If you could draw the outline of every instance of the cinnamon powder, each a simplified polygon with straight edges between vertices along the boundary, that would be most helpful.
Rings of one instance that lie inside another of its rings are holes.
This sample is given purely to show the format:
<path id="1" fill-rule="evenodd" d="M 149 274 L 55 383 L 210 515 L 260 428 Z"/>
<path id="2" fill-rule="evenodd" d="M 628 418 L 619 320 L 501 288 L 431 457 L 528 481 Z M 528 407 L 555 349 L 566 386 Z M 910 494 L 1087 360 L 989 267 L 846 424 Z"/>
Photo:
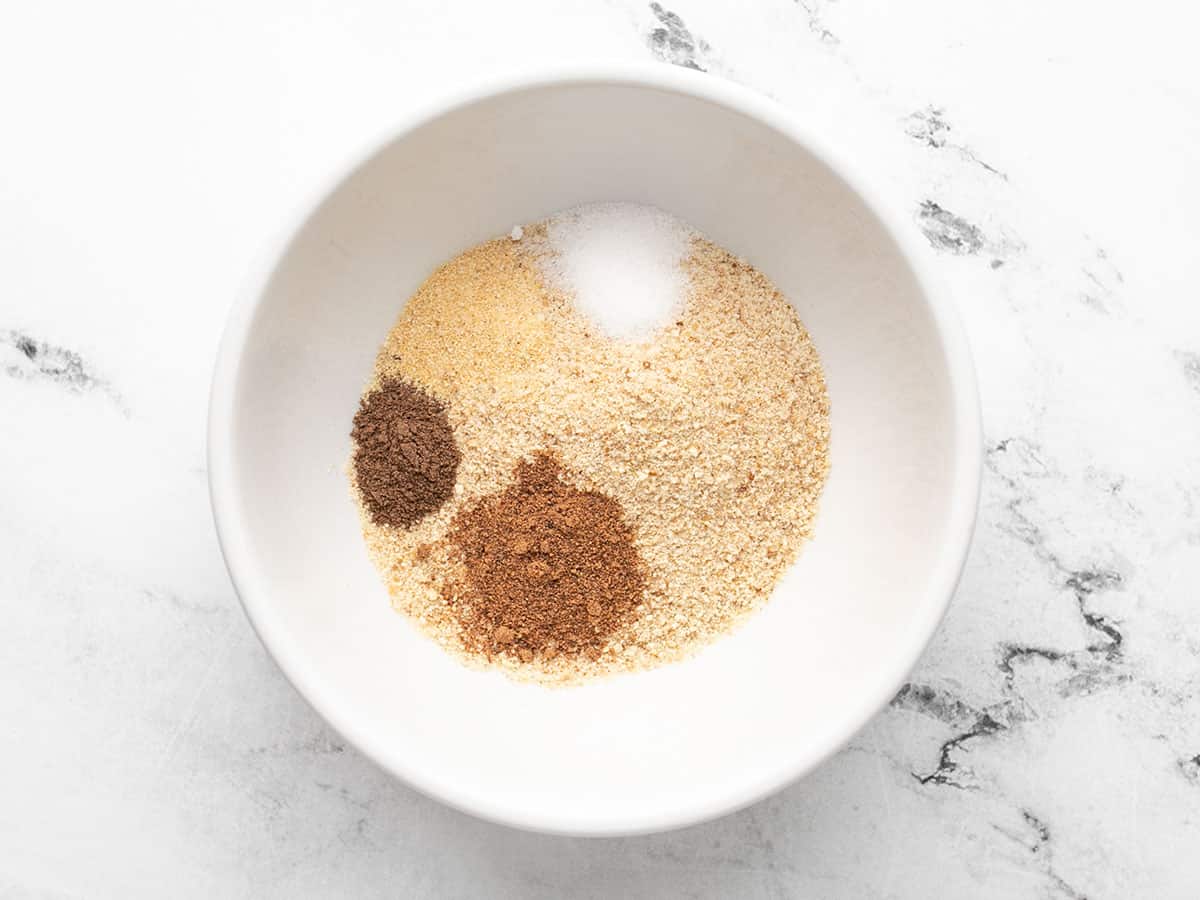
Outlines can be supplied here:
<path id="1" fill-rule="evenodd" d="M 560 462 L 553 454 L 542 452 L 517 465 L 515 484 L 498 494 L 492 495 L 457 514 L 448 536 L 460 553 L 466 576 L 462 630 L 464 644 L 488 656 L 513 655 L 523 661 L 560 655 L 596 658 L 611 636 L 632 617 L 642 600 L 645 584 L 643 565 L 620 503 L 596 491 L 581 490 L 565 482 Z"/>

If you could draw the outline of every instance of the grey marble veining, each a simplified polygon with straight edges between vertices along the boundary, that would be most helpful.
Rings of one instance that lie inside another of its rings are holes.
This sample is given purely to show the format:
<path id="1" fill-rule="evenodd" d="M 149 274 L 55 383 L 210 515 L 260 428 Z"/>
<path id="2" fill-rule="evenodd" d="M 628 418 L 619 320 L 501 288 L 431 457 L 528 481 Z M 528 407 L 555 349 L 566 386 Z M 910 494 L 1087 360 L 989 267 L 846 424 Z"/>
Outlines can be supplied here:
<path id="1" fill-rule="evenodd" d="M 10 87 L 0 185 L 0 408 L 5 426 L 0 448 L 0 597 L 6 626 L 0 665 L 5 802 L 0 805 L 0 896 L 40 898 L 198 896 L 1062 898 L 1195 898 L 1200 885 L 1200 304 L 1196 304 L 1200 123 L 1187 9 L 1159 0 L 1132 9 L 1065 0 L 1031 7 L 937 0 L 917 5 L 801 0 L 732 5 L 707 0 L 418 4 L 184 6 L 125 0 L 112 8 L 70 3 L 68 19 L 37 3 L 13 11 L 0 35 L 0 75 Z M 213 351 L 242 272 L 281 216 L 350 150 L 439 89 L 513 66 L 584 58 L 663 61 L 738 81 L 773 97 L 843 147 L 911 226 L 958 303 L 976 354 L 985 416 L 986 467 L 977 536 L 956 602 L 908 684 L 841 754 L 784 792 L 718 821 L 659 836 L 595 841 L 544 837 L 492 826 L 444 808 L 384 776 L 314 716 L 268 660 L 241 613 L 218 555 L 205 495 L 204 407 Z"/>

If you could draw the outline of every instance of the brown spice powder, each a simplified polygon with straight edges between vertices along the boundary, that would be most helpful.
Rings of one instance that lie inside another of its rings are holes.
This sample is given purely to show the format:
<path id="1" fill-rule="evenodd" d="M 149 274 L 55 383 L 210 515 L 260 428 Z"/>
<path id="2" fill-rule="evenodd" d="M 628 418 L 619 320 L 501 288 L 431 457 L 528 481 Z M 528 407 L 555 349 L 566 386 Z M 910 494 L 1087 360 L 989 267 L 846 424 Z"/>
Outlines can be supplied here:
<path id="1" fill-rule="evenodd" d="M 364 503 L 377 524 L 406 529 L 439 508 L 452 495 L 460 456 L 443 405 L 419 388 L 401 379 L 389 379 L 363 398 L 353 421 L 352 436 L 355 445 L 354 468 L 357 485 Z"/>
<path id="2" fill-rule="evenodd" d="M 466 576 L 462 639 L 467 646 L 490 656 L 507 653 L 527 662 L 535 656 L 550 658 L 560 655 L 596 658 L 610 636 L 630 618 L 643 598 L 644 584 L 643 567 L 620 504 L 608 496 L 564 483 L 560 463 L 554 455 L 544 452 L 517 464 L 515 484 L 458 513 L 448 535 L 460 553 Z"/>

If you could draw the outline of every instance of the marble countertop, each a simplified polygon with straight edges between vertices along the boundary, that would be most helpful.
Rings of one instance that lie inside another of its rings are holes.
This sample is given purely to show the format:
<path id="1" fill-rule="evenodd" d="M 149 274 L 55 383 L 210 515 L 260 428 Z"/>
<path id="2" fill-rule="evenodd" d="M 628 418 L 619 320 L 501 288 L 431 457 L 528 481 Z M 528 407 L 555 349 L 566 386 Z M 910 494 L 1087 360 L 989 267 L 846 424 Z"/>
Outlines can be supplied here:
<path id="1" fill-rule="evenodd" d="M 943 0 L 882 4 L 856 0 L 459 2 L 209 4 L 126 0 L 13 5 L 1 30 L 0 305 L 0 601 L 2 605 L 0 897 L 557 897 L 570 896 L 1192 898 L 1200 888 L 1200 184 L 1200 94 L 1186 4 Z M 804 781 L 741 813 L 673 834 L 598 841 L 521 834 L 455 813 L 391 780 L 334 735 L 285 682 L 245 622 L 217 551 L 206 495 L 204 411 L 214 346 L 243 271 L 282 215 L 371 134 L 437 93 L 517 66 L 593 58 L 685 65 L 762 90 L 851 147 L 919 234 L 957 299 L 978 358 L 988 451 L 978 532 L 957 600 L 907 687 L 846 749 Z"/>

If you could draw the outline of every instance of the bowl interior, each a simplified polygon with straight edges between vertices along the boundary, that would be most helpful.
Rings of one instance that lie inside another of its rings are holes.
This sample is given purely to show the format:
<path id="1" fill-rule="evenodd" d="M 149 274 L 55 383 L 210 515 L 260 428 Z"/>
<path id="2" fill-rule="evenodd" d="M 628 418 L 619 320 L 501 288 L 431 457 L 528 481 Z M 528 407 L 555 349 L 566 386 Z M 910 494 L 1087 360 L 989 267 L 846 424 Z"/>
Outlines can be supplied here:
<path id="1" fill-rule="evenodd" d="M 932 632 L 957 579 L 973 513 L 977 446 L 969 368 L 897 241 L 851 186 L 783 126 L 729 93 L 616 80 L 578 80 L 519 87 L 466 103 L 395 138 L 343 180 L 287 243 L 227 338 L 213 406 L 213 493 L 223 546 L 250 618 L 291 679 L 342 734 L 391 771 L 454 805 L 501 821 L 550 830 L 597 833 L 651 830 L 719 814 L 777 788 L 831 753 L 891 695 Z M 572 689 L 547 689 L 464 668 L 395 614 L 364 549 L 344 472 L 351 419 L 375 353 L 406 298 L 436 265 L 478 242 L 573 204 L 597 200 L 637 200 L 667 209 L 762 269 L 796 305 L 823 358 L 832 402 L 832 471 L 813 538 L 766 608 L 740 629 L 685 663 Z"/>

